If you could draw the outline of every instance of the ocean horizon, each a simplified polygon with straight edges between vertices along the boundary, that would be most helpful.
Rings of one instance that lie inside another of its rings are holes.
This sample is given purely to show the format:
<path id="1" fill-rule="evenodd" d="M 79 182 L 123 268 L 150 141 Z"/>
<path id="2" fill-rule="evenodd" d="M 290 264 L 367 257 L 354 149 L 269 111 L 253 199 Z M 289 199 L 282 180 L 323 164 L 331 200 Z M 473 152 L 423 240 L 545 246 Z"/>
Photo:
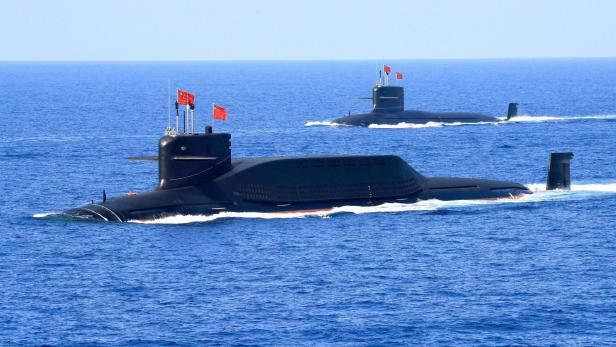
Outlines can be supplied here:
<path id="1" fill-rule="evenodd" d="M 369 96 L 383 62 L 374 60 L 334 61 L 234 61 L 0 62 L 0 152 L 3 187 L 0 224 L 0 345 L 477 345 L 591 345 L 616 343 L 616 271 L 614 237 L 616 226 L 616 86 L 616 58 L 531 58 L 527 59 L 472 59 L 388 60 L 394 70 L 404 72 L 404 80 L 391 82 L 404 87 L 406 108 L 437 111 L 467 111 L 505 117 L 508 103 L 519 103 L 519 116 L 510 123 L 399 125 L 362 127 L 337 126 L 330 121 L 344 114 L 369 111 L 371 102 L 359 98 Z M 360 208 L 343 205 L 328 213 L 268 214 L 232 213 L 213 216 L 173 216 L 146 223 L 86 222 L 53 217 L 61 211 L 109 196 L 156 189 L 158 164 L 125 160 L 130 156 L 156 155 L 158 140 L 174 117 L 168 104 L 177 87 L 195 93 L 197 130 L 211 124 L 216 132 L 231 132 L 233 158 L 333 154 L 397 154 L 422 174 L 508 180 L 528 185 L 537 194 L 513 201 L 427 201 Z M 573 152 L 571 191 L 545 192 L 549 152 Z M 210 111 L 212 102 L 224 106 L 230 114 L 227 121 L 212 121 Z"/>

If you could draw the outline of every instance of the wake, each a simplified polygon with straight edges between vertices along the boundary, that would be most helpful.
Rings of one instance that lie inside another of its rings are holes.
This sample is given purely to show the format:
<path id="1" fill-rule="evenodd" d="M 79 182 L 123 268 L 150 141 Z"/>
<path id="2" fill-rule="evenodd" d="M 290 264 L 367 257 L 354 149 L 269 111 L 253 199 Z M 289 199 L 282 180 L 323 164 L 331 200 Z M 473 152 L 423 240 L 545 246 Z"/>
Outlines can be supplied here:
<path id="1" fill-rule="evenodd" d="M 305 123 L 305 126 L 328 126 L 332 127 L 349 126 L 349 125 L 344 124 L 334 123 L 331 121 L 309 121 Z"/>
<path id="2" fill-rule="evenodd" d="M 360 214 L 373 213 L 426 212 L 453 209 L 463 209 L 469 207 L 488 205 L 520 204 L 553 201 L 578 201 L 603 196 L 616 195 L 616 183 L 603 183 L 573 184 L 570 191 L 560 190 L 547 191 L 544 183 L 533 183 L 525 185 L 535 194 L 524 195 L 519 198 L 495 200 L 465 200 L 443 201 L 434 199 L 421 201 L 413 203 L 388 203 L 372 206 L 355 206 L 349 205 L 336 207 L 326 210 L 303 212 L 284 212 L 274 213 L 252 212 L 222 212 L 212 215 L 176 215 L 150 220 L 128 220 L 132 223 L 155 224 L 182 224 L 211 222 L 220 219 L 232 218 L 251 219 L 294 219 L 311 217 L 328 218 L 333 215 L 344 213 Z M 44 213 L 36 213 L 32 217 L 39 219 L 62 220 L 81 220 L 58 212 L 46 212 Z"/>
<path id="3" fill-rule="evenodd" d="M 616 119 L 616 115 L 610 114 L 612 115 L 598 115 L 576 116 L 536 116 L 524 115 L 516 116 L 505 122 L 505 117 L 501 117 L 501 122 L 476 122 L 474 123 L 458 122 L 447 123 L 443 122 L 429 122 L 420 124 L 403 122 L 396 124 L 370 124 L 368 128 L 386 129 L 431 128 L 440 127 L 468 125 L 498 125 L 512 123 L 527 123 L 550 122 L 558 122 L 576 120 L 603 120 Z M 305 123 L 305 126 L 328 126 L 332 127 L 349 126 L 349 125 L 338 124 L 330 121 L 310 121 Z"/>
<path id="4" fill-rule="evenodd" d="M 249 212 L 223 212 L 212 215 L 178 215 L 144 221 L 133 220 L 128 222 L 150 224 L 181 224 L 210 222 L 215 220 L 229 218 L 262 219 L 292 219 L 312 217 L 327 218 L 333 215 L 343 213 L 361 214 L 372 213 L 424 212 L 453 209 L 462 209 L 475 206 L 510 204 L 519 204 L 548 201 L 572 201 L 588 199 L 596 196 L 616 194 L 616 183 L 573 184 L 570 191 L 559 190 L 545 191 L 545 183 L 533 183 L 526 186 L 535 194 L 524 195 L 520 198 L 496 200 L 466 200 L 444 201 L 434 199 L 410 203 L 389 203 L 373 206 L 342 206 L 322 211 L 273 213 Z"/>

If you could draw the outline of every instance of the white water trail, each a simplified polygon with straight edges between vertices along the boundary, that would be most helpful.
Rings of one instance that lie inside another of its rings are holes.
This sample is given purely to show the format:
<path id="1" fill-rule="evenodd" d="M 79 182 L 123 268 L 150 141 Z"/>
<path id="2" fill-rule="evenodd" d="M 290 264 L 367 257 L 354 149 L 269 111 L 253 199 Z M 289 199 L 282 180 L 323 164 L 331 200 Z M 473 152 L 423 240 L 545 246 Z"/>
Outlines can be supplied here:
<path id="1" fill-rule="evenodd" d="M 530 203 L 546 201 L 570 201 L 583 200 L 604 195 L 611 195 L 616 194 L 616 183 L 601 183 L 573 184 L 570 191 L 561 190 L 547 191 L 545 183 L 531 183 L 526 185 L 534 194 L 523 195 L 519 198 L 495 200 L 465 200 L 443 201 L 434 199 L 410 203 L 388 203 L 372 206 L 356 206 L 350 205 L 335 207 L 329 210 L 267 213 L 259 212 L 222 212 L 211 215 L 176 215 L 150 220 L 132 220 L 128 222 L 150 224 L 181 224 L 211 222 L 218 219 L 231 218 L 258 219 L 288 219 L 312 217 L 328 218 L 329 216 L 341 213 L 363 214 L 368 213 L 426 212 L 449 209 L 462 209 L 466 207 L 485 205 Z M 35 213 L 32 217 L 39 219 L 50 219 L 67 216 L 59 212 Z"/>
<path id="2" fill-rule="evenodd" d="M 408 203 L 388 203 L 372 206 L 355 206 L 349 205 L 337 207 L 327 210 L 304 212 L 284 212 L 280 213 L 276 212 L 267 213 L 257 212 L 223 212 L 212 215 L 178 215 L 160 218 L 161 219 L 139 221 L 135 220 L 129 221 L 132 222 L 150 224 L 183 224 L 199 222 L 206 222 L 224 218 L 283 219 L 287 219 L 311 217 L 317 217 L 326 218 L 332 215 L 340 213 L 350 213 L 357 214 L 387 212 L 391 213 L 395 212 L 416 211 L 433 211 L 445 207 L 452 207 L 482 204 L 487 203 L 484 201 L 451 201 L 428 200 L 410 204 Z"/>
<path id="3" fill-rule="evenodd" d="M 616 183 L 589 183 L 587 184 L 571 184 L 571 192 L 584 192 L 607 193 L 616 193 Z M 549 191 L 546 191 L 546 183 L 532 183 L 526 185 L 530 190 L 536 193 L 549 193 Z M 567 192 L 569 191 L 559 191 L 553 192 Z"/>
<path id="4" fill-rule="evenodd" d="M 516 116 L 507 121 L 505 117 L 500 117 L 501 122 L 476 122 L 472 123 L 464 122 L 454 122 L 450 123 L 440 122 L 414 123 L 409 123 L 403 122 L 395 124 L 370 124 L 367 128 L 386 129 L 403 129 L 426 128 L 431 128 L 449 126 L 474 125 L 495 125 L 511 123 L 523 123 L 552 122 L 578 120 L 597 120 L 616 119 L 616 115 L 612 114 L 607 115 L 597 115 L 575 116 L 538 116 L 522 115 Z M 344 126 L 349 126 L 349 125 L 333 123 L 332 121 L 310 121 L 304 124 L 307 126 L 329 126 L 333 127 Z"/>
<path id="5" fill-rule="evenodd" d="M 305 123 L 305 126 L 329 126 L 334 127 L 345 126 L 349 126 L 345 124 L 343 124 L 335 123 L 331 121 L 309 121 Z"/>
<path id="6" fill-rule="evenodd" d="M 54 217 L 62 214 L 59 212 L 45 212 L 43 213 L 37 213 L 32 216 L 32 217 L 37 218 L 45 218 Z"/>
<path id="7" fill-rule="evenodd" d="M 386 129 L 395 129 L 418 128 L 429 128 L 449 126 L 470 125 L 484 125 L 488 124 L 495 125 L 500 124 L 496 122 L 483 122 L 471 123 L 455 122 L 451 123 L 437 122 L 429 122 L 421 124 L 411 123 L 407 123 L 403 122 L 396 124 L 370 124 L 367 128 Z"/>
<path id="8" fill-rule="evenodd" d="M 597 115 L 575 116 L 541 116 L 519 115 L 511 118 L 508 122 L 542 122 L 557 121 L 580 120 L 586 119 L 591 120 L 616 119 L 616 115 Z M 502 118 L 503 122 L 506 118 Z"/>
<path id="9" fill-rule="evenodd" d="M 545 191 L 545 183 L 533 183 L 526 186 L 535 194 L 524 195 L 520 198 L 495 200 L 465 200 L 443 201 L 434 199 L 410 203 L 388 203 L 372 206 L 355 206 L 351 205 L 336 207 L 329 210 L 304 212 L 265 213 L 257 212 L 223 212 L 212 215 L 177 215 L 151 220 L 140 221 L 134 220 L 129 222 L 151 224 L 181 224 L 211 222 L 218 219 L 229 218 L 272 219 L 285 219 L 315 217 L 326 218 L 337 213 L 351 213 L 355 214 L 376 213 L 417 212 L 426 212 L 449 209 L 461 209 L 472 206 L 506 204 L 513 204 L 560 200 L 569 201 L 582 200 L 605 194 L 616 194 L 616 183 L 573 184 L 570 191 L 561 190 Z"/>

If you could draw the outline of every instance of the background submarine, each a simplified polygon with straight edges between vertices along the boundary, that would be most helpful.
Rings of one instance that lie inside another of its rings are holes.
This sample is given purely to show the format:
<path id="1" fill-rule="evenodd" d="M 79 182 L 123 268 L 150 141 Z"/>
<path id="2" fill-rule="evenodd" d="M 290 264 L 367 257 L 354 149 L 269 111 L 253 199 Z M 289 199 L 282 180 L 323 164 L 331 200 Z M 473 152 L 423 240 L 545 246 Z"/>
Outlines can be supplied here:
<path id="1" fill-rule="evenodd" d="M 213 133 L 211 127 L 206 127 L 205 133 L 176 133 L 174 129 L 159 139 L 159 157 L 140 158 L 158 160 L 159 168 L 159 181 L 157 190 L 107 199 L 104 192 L 102 201 L 65 211 L 66 215 L 87 219 L 109 221 L 145 220 L 180 214 L 196 214 L 207 215 L 227 211 L 278 212 L 291 212 L 325 210 L 344 205 L 367 206 L 390 202 L 410 203 L 430 199 L 448 200 L 513 198 L 532 193 L 526 186 L 517 183 L 493 180 L 449 177 L 426 177 L 417 172 L 400 157 L 392 155 L 292 157 L 252 158 L 231 159 L 231 135 L 227 133 Z M 570 189 L 570 163 L 573 153 L 551 153 L 547 189 Z"/>
<path id="2" fill-rule="evenodd" d="M 372 111 L 365 113 L 352 114 L 336 119 L 331 123 L 344 125 L 363 126 L 367 127 L 372 124 L 379 124 L 394 125 L 402 123 L 419 124 L 424 124 L 429 122 L 448 123 L 479 123 L 484 122 L 488 123 L 501 122 L 501 118 L 478 113 L 460 112 L 431 112 L 415 110 L 404 110 L 404 88 L 400 86 L 389 86 L 388 75 L 379 78 L 372 90 L 372 96 L 365 99 L 372 99 Z M 509 103 L 506 121 L 517 115 L 517 103 Z"/>

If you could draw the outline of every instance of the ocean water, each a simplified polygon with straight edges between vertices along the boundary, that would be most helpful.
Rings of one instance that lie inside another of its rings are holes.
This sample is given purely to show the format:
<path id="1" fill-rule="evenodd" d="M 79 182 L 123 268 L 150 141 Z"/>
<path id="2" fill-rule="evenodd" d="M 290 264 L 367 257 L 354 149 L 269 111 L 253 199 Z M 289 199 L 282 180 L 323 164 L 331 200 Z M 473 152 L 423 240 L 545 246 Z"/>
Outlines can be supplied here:
<path id="1" fill-rule="evenodd" d="M 616 344 L 616 60 L 391 61 L 394 69 L 405 72 L 406 108 L 473 111 L 505 116 L 508 102 L 518 102 L 522 117 L 508 124 L 398 126 L 362 128 L 333 126 L 328 122 L 344 113 L 369 110 L 369 102 L 358 98 L 369 95 L 380 62 L 65 63 L 0 63 L 0 149 L 2 190 L 0 200 L 0 345 L 419 345 L 587 345 Z M 233 156 L 389 153 L 399 155 L 425 175 L 450 175 L 511 180 L 530 185 L 538 193 L 520 200 L 495 202 L 424 202 L 414 205 L 392 204 L 370 208 L 341 207 L 329 214 L 176 216 L 146 224 L 82 222 L 45 217 L 50 214 L 100 198 L 104 188 L 109 196 L 156 187 L 157 164 L 124 160 L 126 156 L 156 154 L 158 138 L 167 124 L 168 84 L 197 92 L 197 120 L 200 129 L 209 122 L 209 106 L 213 101 L 229 109 L 229 121 L 214 123 L 214 130 L 232 132 Z M 544 192 L 549 151 L 574 151 L 572 192 Z"/>

